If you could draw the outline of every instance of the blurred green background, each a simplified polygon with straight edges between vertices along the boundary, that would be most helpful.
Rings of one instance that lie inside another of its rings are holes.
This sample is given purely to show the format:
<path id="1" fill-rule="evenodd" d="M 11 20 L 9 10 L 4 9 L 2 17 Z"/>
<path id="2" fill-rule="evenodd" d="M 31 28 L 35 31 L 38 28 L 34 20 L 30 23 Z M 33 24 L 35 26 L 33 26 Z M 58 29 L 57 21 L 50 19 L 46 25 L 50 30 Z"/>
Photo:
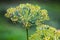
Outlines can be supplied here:
<path id="1" fill-rule="evenodd" d="M 48 12 L 48 16 L 49 14 L 50 20 L 49 21 L 45 21 L 44 23 L 54 27 L 58 29 L 60 29 L 60 5 L 59 0 L 1 0 L 0 3 L 0 40 L 26 40 L 26 33 L 25 28 L 21 25 L 23 24 L 18 23 L 14 24 L 11 20 L 7 19 L 4 15 L 6 12 L 7 8 L 12 7 L 14 7 L 20 4 L 21 3 L 31 3 L 32 4 L 41 6 L 42 9 L 46 9 Z M 29 36 L 35 32 L 35 27 L 34 26 L 30 28 L 29 31 Z"/>

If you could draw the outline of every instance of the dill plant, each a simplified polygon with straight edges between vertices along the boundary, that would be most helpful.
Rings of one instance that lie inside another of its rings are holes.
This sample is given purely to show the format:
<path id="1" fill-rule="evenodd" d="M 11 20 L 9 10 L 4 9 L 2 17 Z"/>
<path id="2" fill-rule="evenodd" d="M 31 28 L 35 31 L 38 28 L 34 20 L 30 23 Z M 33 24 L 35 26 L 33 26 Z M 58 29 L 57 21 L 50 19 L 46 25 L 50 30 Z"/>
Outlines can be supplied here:
<path id="1" fill-rule="evenodd" d="M 33 25 L 33 23 L 38 26 L 41 24 L 41 22 L 44 22 L 45 20 L 49 20 L 49 17 L 47 13 L 48 13 L 46 9 L 41 9 L 41 7 L 37 5 L 33 5 L 28 3 L 25 4 L 21 4 L 17 6 L 14 8 L 14 7 L 8 8 L 7 11 L 5 15 L 7 18 L 11 19 L 13 22 L 19 22 L 19 23 L 22 23 L 24 26 L 26 30 L 26 33 L 27 33 L 27 40 L 38 40 L 38 39 L 41 40 L 40 38 L 40 36 L 36 36 L 36 35 L 38 35 L 38 32 L 32 35 L 35 37 L 35 39 L 31 37 L 30 38 L 28 38 L 28 30 L 31 27 L 31 25 Z M 41 30 L 39 31 L 40 32 L 39 34 L 42 35 L 40 34 L 41 33 L 40 31 L 43 31 Z M 45 36 L 44 34 L 43 36 Z M 36 37 L 38 38 L 36 39 Z M 45 28 L 45 27 L 44 28 Z M 38 30 L 37 30 L 38 31 Z M 46 32 L 47 32 L 47 31 Z M 45 34 L 45 33 L 44 33 Z M 36 34 L 36 35 L 35 35 Z M 34 35 L 35 35 L 35 36 Z M 35 36 L 36 36 L 36 37 Z M 32 38 L 32 39 L 31 38 Z"/>
<path id="2" fill-rule="evenodd" d="M 29 40 L 60 40 L 60 32 L 58 31 L 53 27 L 48 25 L 42 24 L 39 25 L 41 26 L 37 26 L 36 30 L 37 28 L 36 32 L 29 37 Z"/>

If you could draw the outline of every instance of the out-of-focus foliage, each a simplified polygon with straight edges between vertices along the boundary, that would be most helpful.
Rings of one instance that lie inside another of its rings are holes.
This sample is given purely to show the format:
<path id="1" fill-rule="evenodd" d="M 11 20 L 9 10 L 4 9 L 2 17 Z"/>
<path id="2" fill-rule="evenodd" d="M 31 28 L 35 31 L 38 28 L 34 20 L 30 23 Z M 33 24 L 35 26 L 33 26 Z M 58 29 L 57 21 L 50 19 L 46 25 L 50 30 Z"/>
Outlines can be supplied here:
<path id="1" fill-rule="evenodd" d="M 40 26 L 37 26 L 37 29 L 35 33 L 29 37 L 29 40 L 60 40 L 60 32 L 59 32 L 54 28 L 48 25 L 41 24 Z"/>
<path id="2" fill-rule="evenodd" d="M 14 7 L 16 8 L 8 8 L 7 10 L 7 14 L 6 12 L 5 16 L 15 22 L 16 21 L 24 24 L 25 26 L 25 27 L 29 28 L 29 27 L 31 24 L 36 22 L 37 20 L 42 21 L 49 20 L 48 13 L 47 15 L 47 10 L 43 9 L 41 9 L 38 5 L 34 5 L 26 3 L 27 4 L 19 4 L 21 5 Z"/>

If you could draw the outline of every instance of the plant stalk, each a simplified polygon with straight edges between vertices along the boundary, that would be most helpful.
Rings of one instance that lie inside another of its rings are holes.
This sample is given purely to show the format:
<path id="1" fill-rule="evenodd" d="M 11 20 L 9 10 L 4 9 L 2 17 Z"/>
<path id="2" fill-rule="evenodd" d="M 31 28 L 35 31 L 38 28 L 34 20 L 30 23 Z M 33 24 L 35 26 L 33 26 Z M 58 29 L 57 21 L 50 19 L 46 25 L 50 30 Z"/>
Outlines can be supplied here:
<path id="1" fill-rule="evenodd" d="M 28 35 L 28 28 L 26 28 L 26 32 L 27 40 L 29 40 Z"/>

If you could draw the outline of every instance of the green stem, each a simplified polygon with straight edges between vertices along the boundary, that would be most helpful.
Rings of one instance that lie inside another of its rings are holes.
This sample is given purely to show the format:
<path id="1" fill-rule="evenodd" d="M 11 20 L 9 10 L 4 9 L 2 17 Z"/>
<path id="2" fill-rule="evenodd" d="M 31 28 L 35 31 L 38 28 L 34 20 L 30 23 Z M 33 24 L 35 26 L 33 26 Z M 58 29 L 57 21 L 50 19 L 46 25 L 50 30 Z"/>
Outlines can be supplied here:
<path id="1" fill-rule="evenodd" d="M 29 40 L 28 37 L 28 29 L 26 27 L 26 30 L 27 40 Z"/>

